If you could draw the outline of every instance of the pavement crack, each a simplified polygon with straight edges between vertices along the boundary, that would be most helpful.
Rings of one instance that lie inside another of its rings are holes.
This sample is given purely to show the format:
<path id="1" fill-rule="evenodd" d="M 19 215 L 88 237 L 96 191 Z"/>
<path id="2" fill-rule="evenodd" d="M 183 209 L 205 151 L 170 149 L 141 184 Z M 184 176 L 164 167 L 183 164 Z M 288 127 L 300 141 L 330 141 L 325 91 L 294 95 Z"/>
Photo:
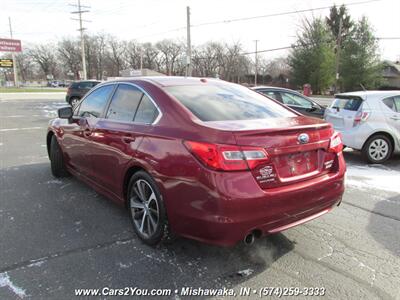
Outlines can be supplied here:
<path id="1" fill-rule="evenodd" d="M 135 238 L 132 237 L 128 238 L 110 241 L 99 244 L 93 245 L 56 252 L 37 258 L 27 260 L 15 263 L 0 269 L 0 275 L 7 272 L 27 267 L 30 265 L 40 262 L 43 263 L 53 259 L 83 252 L 101 249 L 120 244 L 129 243 L 135 240 Z"/>
<path id="2" fill-rule="evenodd" d="M 396 221 L 400 221 L 400 218 L 396 217 L 397 216 L 392 216 L 378 212 L 371 210 L 365 208 L 349 202 L 345 201 L 343 201 L 343 203 L 365 211 L 370 213 L 378 215 L 382 217 L 388 218 Z"/>
<path id="3" fill-rule="evenodd" d="M 383 290 L 379 288 L 376 286 L 371 285 L 371 282 L 366 281 L 360 278 L 355 276 L 349 272 L 346 271 L 328 263 L 322 260 L 319 260 L 307 254 L 297 250 L 294 250 L 295 254 L 296 253 L 305 260 L 314 262 L 315 263 L 321 265 L 326 268 L 334 272 L 352 280 L 356 282 L 361 285 L 367 289 L 372 293 L 376 295 L 381 299 L 392 299 L 392 297 L 387 293 Z"/>

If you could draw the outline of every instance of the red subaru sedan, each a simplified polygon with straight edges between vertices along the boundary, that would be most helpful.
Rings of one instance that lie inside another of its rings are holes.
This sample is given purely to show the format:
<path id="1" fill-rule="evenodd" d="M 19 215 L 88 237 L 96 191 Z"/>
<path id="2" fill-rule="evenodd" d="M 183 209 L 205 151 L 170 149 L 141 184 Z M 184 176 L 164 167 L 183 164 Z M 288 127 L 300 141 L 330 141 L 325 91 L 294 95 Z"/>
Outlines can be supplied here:
<path id="1" fill-rule="evenodd" d="M 215 79 L 172 77 L 150 77 L 104 83 L 95 87 L 73 109 L 69 107 L 58 109 L 59 118 L 51 120 L 47 135 L 47 146 L 53 175 L 59 177 L 72 174 L 87 183 L 100 193 L 129 208 L 134 230 L 139 238 L 148 244 L 157 244 L 170 233 L 221 246 L 233 245 L 242 240 L 249 244 L 257 237 L 278 232 L 303 223 L 325 214 L 340 203 L 344 189 L 345 166 L 340 135 L 334 132 L 331 125 L 321 120 L 303 116 L 273 100 L 242 86 Z"/>

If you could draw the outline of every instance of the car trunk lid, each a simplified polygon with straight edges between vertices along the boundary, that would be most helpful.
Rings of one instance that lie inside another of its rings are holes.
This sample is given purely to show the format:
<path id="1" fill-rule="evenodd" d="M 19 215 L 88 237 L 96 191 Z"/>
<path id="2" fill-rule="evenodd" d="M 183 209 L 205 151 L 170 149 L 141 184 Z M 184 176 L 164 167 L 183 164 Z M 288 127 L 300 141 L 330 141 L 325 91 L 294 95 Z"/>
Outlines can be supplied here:
<path id="1" fill-rule="evenodd" d="M 237 144 L 242 147 L 259 147 L 266 150 L 269 157 L 269 161 L 261 164 L 252 170 L 253 175 L 262 188 L 270 188 L 288 184 L 304 180 L 324 174 L 330 171 L 333 164 L 335 155 L 328 151 L 331 136 L 333 135 L 333 130 L 331 125 L 322 121 L 301 116 L 302 117 L 284 118 L 278 118 L 270 120 L 247 121 L 244 123 L 240 121 L 235 121 L 225 122 L 219 126 L 215 124 L 207 124 L 226 129 L 230 128 L 234 134 Z"/>

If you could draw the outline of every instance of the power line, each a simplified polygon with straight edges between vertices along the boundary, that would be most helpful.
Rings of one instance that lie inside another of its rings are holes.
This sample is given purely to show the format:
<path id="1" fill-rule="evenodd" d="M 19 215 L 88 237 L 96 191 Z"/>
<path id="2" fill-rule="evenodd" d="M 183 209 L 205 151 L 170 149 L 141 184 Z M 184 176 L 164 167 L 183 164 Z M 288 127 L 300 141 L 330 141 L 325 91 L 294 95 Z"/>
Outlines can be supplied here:
<path id="1" fill-rule="evenodd" d="M 258 50 L 256 53 L 255 51 L 249 52 L 245 52 L 240 55 L 248 55 L 258 53 L 271 52 L 283 50 L 292 49 L 299 47 L 309 46 L 313 44 L 311 42 L 310 44 L 294 45 L 281 47 L 268 49 L 262 50 Z M 400 40 L 400 37 L 375 37 L 376 40 Z M 324 42 L 332 42 L 335 40 L 328 40 Z"/>
<path id="2" fill-rule="evenodd" d="M 400 40 L 400 37 L 378 37 L 375 39 L 382 40 Z"/>
<path id="3" fill-rule="evenodd" d="M 329 6 L 299 10 L 282 12 L 270 14 L 254 16 L 245 17 L 223 20 L 206 22 L 202 23 L 196 24 L 191 25 L 192 28 L 212 25 L 221 24 L 226 24 L 235 22 L 246 21 L 257 19 L 273 17 L 288 15 L 314 11 L 329 9 L 333 7 L 333 5 Z M 177 27 L 166 31 L 158 32 L 146 35 L 140 36 L 135 39 L 137 39 L 154 36 L 161 35 L 168 33 L 184 30 L 187 28 L 185 27 Z M 366 1 L 353 2 L 347 3 L 342 4 L 348 6 L 366 4 L 368 3 L 381 1 L 383 0 L 368 0 Z"/>
<path id="4" fill-rule="evenodd" d="M 226 23 L 230 23 L 244 21 L 252 20 L 256 19 L 273 17 L 287 15 L 295 14 L 320 10 L 329 9 L 334 6 L 330 5 L 332 6 L 327 6 L 315 8 L 306 9 L 291 11 L 277 13 L 262 15 L 246 17 L 224 20 L 207 22 L 198 24 L 192 25 L 192 27 L 198 27 L 212 25 Z M 345 4 L 344 5 L 348 6 L 364 4 L 373 2 L 382 1 L 380 0 L 369 0 L 367 1 L 353 2 Z"/>

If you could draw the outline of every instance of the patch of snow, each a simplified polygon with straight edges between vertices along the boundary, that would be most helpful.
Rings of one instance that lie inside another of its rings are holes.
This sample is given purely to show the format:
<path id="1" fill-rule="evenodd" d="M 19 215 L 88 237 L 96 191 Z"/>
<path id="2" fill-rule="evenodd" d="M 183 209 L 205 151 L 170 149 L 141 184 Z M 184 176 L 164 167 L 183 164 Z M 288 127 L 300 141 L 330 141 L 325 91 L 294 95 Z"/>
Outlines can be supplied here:
<path id="1" fill-rule="evenodd" d="M 400 193 L 400 184 L 396 184 L 400 182 L 400 172 L 387 168 L 383 167 L 373 166 L 348 166 L 347 173 L 347 179 L 346 184 L 351 187 L 361 188 L 366 189 L 382 190 L 383 191 Z"/>
<path id="2" fill-rule="evenodd" d="M 38 267 L 42 265 L 45 261 L 36 261 L 38 262 L 34 262 L 28 265 L 27 267 Z"/>
<path id="3" fill-rule="evenodd" d="M 0 143 L 0 146 L 3 146 L 3 143 Z"/>
<path id="4" fill-rule="evenodd" d="M 237 272 L 237 274 L 243 277 L 247 277 L 251 275 L 254 271 L 253 269 L 244 269 L 246 270 L 241 270 Z"/>
<path id="5" fill-rule="evenodd" d="M 54 180 L 50 180 L 45 183 L 47 184 L 60 184 L 64 183 L 60 180 L 56 179 Z"/>
<path id="6" fill-rule="evenodd" d="M 124 264 L 120 262 L 119 265 L 119 266 L 121 269 L 125 269 L 130 267 L 133 265 L 131 263 L 127 264 Z"/>
<path id="7" fill-rule="evenodd" d="M 5 273 L 0 273 L 0 287 L 5 287 L 9 288 L 12 292 L 20 298 L 23 298 L 27 296 L 24 289 L 21 288 L 15 285 L 10 279 L 10 278 L 6 271 Z"/>

